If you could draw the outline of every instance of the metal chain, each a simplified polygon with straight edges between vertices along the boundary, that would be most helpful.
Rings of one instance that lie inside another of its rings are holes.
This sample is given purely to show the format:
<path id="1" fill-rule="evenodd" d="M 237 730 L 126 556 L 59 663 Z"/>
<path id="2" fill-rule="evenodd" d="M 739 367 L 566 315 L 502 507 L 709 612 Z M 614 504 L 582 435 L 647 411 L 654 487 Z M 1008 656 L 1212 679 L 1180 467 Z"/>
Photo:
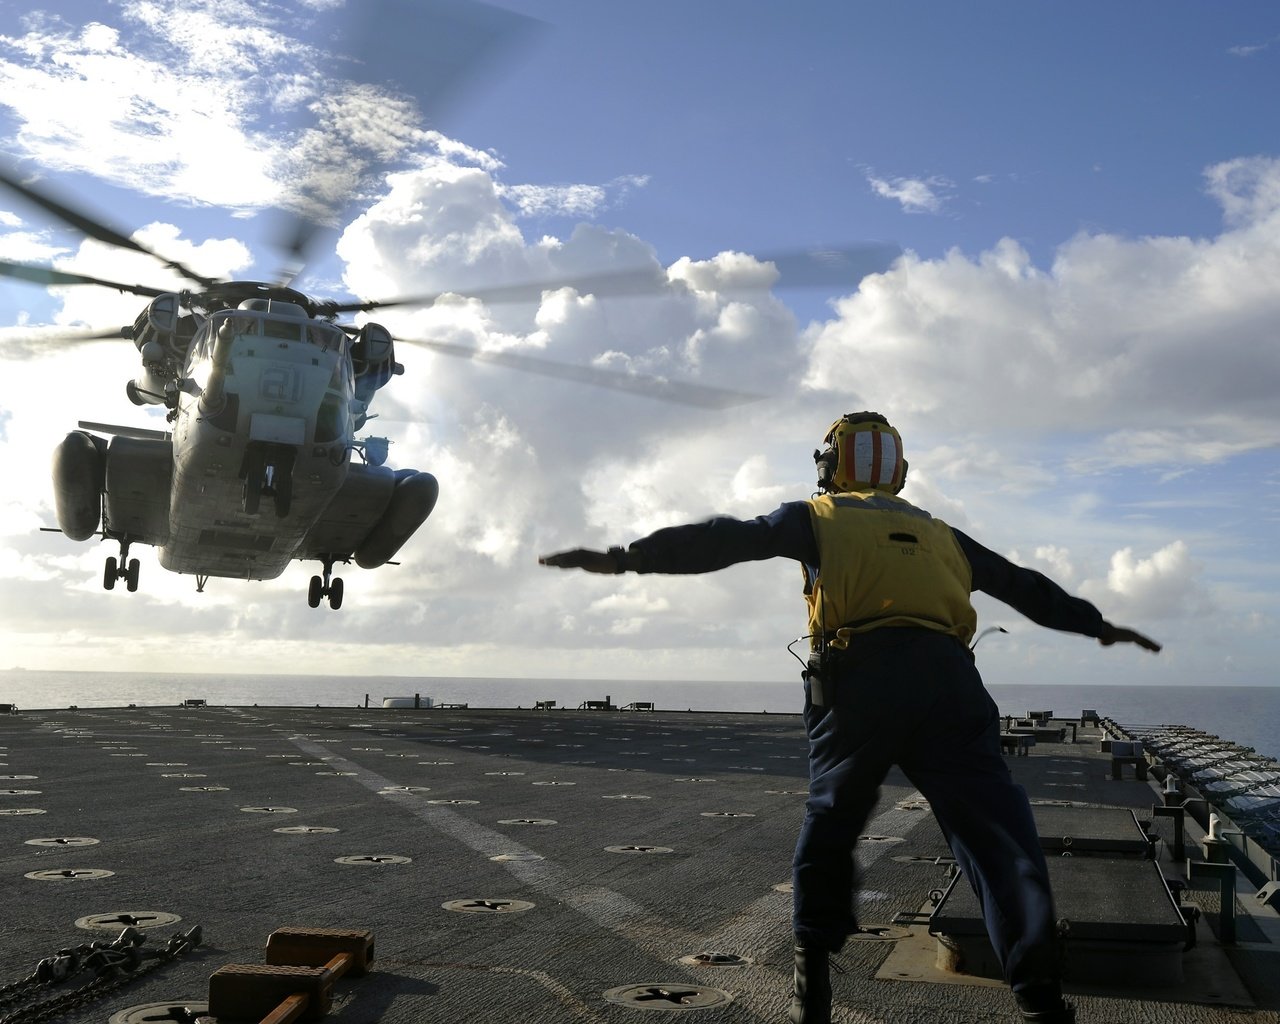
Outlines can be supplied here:
<path id="1" fill-rule="evenodd" d="M 95 975 L 90 981 L 73 991 L 16 1009 L 0 1018 L 0 1024 L 34 1024 L 55 1019 L 107 996 L 194 949 L 201 941 L 201 927 L 195 926 L 187 931 L 173 935 L 162 950 L 142 950 L 146 937 L 137 928 L 125 928 L 113 942 L 99 941 L 61 950 L 54 956 L 40 961 L 30 975 L 0 989 L 0 1007 L 36 998 L 39 990 L 49 989 L 84 970 L 94 971 Z M 24 995 L 27 989 L 38 990 Z"/>
<path id="2" fill-rule="evenodd" d="M 113 943 L 108 943 L 104 940 L 97 940 L 91 944 L 82 944 L 74 948 L 64 948 L 54 955 L 39 961 L 31 973 L 15 982 L 0 987 L 0 1008 L 32 998 L 23 994 L 26 989 L 50 988 L 79 971 L 82 957 L 95 950 L 112 947 Z M 123 932 L 115 943 L 127 939 Z"/>
<path id="3" fill-rule="evenodd" d="M 0 986 L 0 1008 L 22 1001 L 27 998 L 23 993 L 25 989 L 38 987 L 42 984 L 34 972 L 30 975 L 22 978 L 15 982 Z"/>

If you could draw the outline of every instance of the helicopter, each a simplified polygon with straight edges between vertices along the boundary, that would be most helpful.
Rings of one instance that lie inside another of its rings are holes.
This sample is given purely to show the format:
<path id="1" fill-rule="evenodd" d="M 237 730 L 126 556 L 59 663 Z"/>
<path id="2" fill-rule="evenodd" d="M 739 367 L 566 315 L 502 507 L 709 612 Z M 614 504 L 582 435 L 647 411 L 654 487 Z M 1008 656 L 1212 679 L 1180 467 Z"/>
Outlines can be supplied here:
<path id="1" fill-rule="evenodd" d="M 97 536 L 119 543 L 119 555 L 106 558 L 102 586 L 111 591 L 121 579 L 130 593 L 139 587 L 139 559 L 129 557 L 132 544 L 154 545 L 162 568 L 195 576 L 199 592 L 211 576 L 255 580 L 274 579 L 295 559 L 320 561 L 322 572 L 310 578 L 308 604 L 341 608 L 344 582 L 333 574 L 334 564 L 353 561 L 366 570 L 387 564 L 432 512 L 440 489 L 431 473 L 386 467 L 387 438 L 357 438 L 375 393 L 402 372 L 389 331 L 374 322 L 355 328 L 336 324 L 337 310 L 289 287 L 265 282 L 202 282 L 198 290 L 171 292 L 128 286 L 135 293 L 156 292 L 134 322 L 120 331 L 136 345 L 142 368 L 124 389 L 134 405 L 163 405 L 170 428 L 165 431 L 81 421 L 54 450 L 53 485 L 58 530 L 74 541 Z"/>
<path id="2" fill-rule="evenodd" d="M 279 577 L 292 560 L 319 561 L 322 571 L 309 579 L 308 604 L 341 608 L 345 586 L 333 567 L 353 561 L 364 570 L 387 565 L 429 517 L 440 495 L 439 483 L 430 472 L 386 467 L 388 438 L 356 435 L 372 417 L 370 406 L 377 392 L 403 373 L 391 332 L 377 323 L 339 323 L 341 315 L 395 306 L 431 306 L 442 294 L 377 301 L 318 301 L 284 283 L 213 280 L 159 254 L 8 171 L 0 171 L 0 184 L 89 237 L 153 257 L 191 282 L 193 288 L 174 291 L 0 259 L 0 275 L 45 286 L 86 285 L 109 288 L 150 300 L 133 322 L 117 331 L 81 335 L 70 340 L 129 339 L 140 357 L 140 369 L 124 388 L 134 406 L 163 406 L 168 430 L 83 421 L 58 444 L 52 460 L 56 531 L 77 542 L 97 536 L 120 546 L 103 564 L 103 588 L 139 589 L 140 562 L 129 555 L 133 544 L 154 545 L 162 568 L 195 577 L 199 593 L 211 577 L 263 580 Z M 719 387 L 551 360 L 507 351 L 485 352 L 442 340 L 408 339 L 412 343 L 452 356 L 497 363 L 513 369 L 692 406 L 721 409 L 762 397 Z M 670 283 L 653 266 L 576 278 L 469 289 L 466 294 L 489 302 L 529 301 L 563 286 L 600 295 L 644 295 Z M 894 255 L 861 245 L 848 251 L 778 255 L 799 285 Z"/>
<path id="3" fill-rule="evenodd" d="M 293 262 L 274 282 L 217 280 L 202 275 L 30 182 L 36 177 L 0 157 L 0 185 L 87 238 L 147 256 L 181 276 L 189 286 L 178 290 L 119 282 L 42 266 L 0 260 L 0 276 L 43 286 L 90 286 L 136 295 L 147 303 L 129 326 L 72 340 L 128 339 L 141 363 L 124 388 L 134 406 L 163 407 L 168 430 L 80 421 L 54 450 L 53 489 L 57 532 L 81 543 L 95 537 L 118 544 L 118 552 L 104 559 L 102 587 L 136 592 L 141 568 L 132 546 L 153 545 L 163 569 L 194 576 L 200 592 L 211 577 L 258 580 L 278 578 L 293 560 L 320 562 L 306 589 L 309 606 L 342 607 L 343 583 L 334 566 L 353 562 L 367 570 L 389 564 L 431 515 L 441 491 L 431 472 L 387 466 L 388 438 L 362 435 L 376 394 L 404 372 L 390 331 L 377 323 L 345 324 L 343 316 L 396 306 L 431 307 L 443 294 L 499 302 L 538 303 L 546 292 L 567 287 L 600 297 L 645 295 L 680 286 L 656 260 L 634 269 L 375 301 L 338 302 L 313 298 L 292 287 L 312 251 L 341 225 L 354 195 L 375 191 L 391 157 L 365 151 L 326 121 L 327 159 L 302 162 L 289 199 L 270 213 L 284 215 L 277 243 Z M 316 22 L 317 38 L 342 40 L 343 70 L 387 77 L 393 87 L 383 106 L 394 114 L 402 96 L 437 114 L 464 82 L 530 38 L 543 26 L 522 15 L 469 0 L 372 0 L 347 7 L 338 23 Z M 686 405 L 718 410 L 762 397 L 729 389 L 421 338 L 399 340 L 446 355 Z M 901 255 L 894 245 L 861 245 L 765 255 L 784 283 L 802 286 L 849 285 Z M 339 167 L 344 186 L 329 180 Z"/>

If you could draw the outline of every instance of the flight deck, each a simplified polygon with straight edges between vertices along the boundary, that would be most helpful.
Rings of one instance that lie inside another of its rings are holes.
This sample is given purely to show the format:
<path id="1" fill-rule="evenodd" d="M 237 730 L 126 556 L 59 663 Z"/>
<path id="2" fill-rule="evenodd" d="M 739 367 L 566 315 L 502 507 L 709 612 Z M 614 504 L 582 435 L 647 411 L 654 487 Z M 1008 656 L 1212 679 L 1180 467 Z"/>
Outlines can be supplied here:
<path id="1" fill-rule="evenodd" d="M 676 1016 L 691 1022 L 775 1022 L 785 1019 L 791 977 L 790 860 L 806 797 L 806 743 L 799 715 L 622 710 L 605 701 L 580 709 L 378 708 L 199 706 L 28 711 L 0 716 L 0 861 L 5 911 L 0 938 L 0 1021 L 192 1022 L 209 1017 L 210 978 L 239 964 L 252 985 L 278 969 L 263 966 L 268 936 L 280 929 L 369 933 L 370 969 L 326 980 L 324 1019 L 339 1022 L 533 1021 L 656 1024 Z M 1046 714 L 1006 724 L 1007 762 L 1031 798 L 1056 889 L 1068 993 L 1084 1022 L 1280 1023 L 1280 887 L 1220 836 L 1207 840 L 1192 792 L 1164 793 L 1159 762 L 1127 757 L 1123 730 L 1103 717 Z M 1015 1021 L 1014 1000 L 997 977 L 976 905 L 921 794 L 894 772 L 858 846 L 860 932 L 834 960 L 835 1020 L 849 1024 Z M 76 946 L 57 979 L 16 984 Z"/>

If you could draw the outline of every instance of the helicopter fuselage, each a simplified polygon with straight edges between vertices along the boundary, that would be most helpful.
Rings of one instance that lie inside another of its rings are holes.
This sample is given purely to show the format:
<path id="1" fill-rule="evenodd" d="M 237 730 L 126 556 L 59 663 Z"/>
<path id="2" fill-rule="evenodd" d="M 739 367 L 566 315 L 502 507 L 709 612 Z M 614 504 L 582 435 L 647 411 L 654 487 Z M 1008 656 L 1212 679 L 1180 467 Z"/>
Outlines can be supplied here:
<path id="1" fill-rule="evenodd" d="M 335 326 L 308 318 L 228 309 L 208 317 L 192 341 L 173 427 L 173 477 L 170 495 L 170 536 L 158 553 L 161 564 L 174 572 L 268 580 L 281 574 L 347 478 L 354 436 L 351 404 L 354 395 L 348 337 Z"/>

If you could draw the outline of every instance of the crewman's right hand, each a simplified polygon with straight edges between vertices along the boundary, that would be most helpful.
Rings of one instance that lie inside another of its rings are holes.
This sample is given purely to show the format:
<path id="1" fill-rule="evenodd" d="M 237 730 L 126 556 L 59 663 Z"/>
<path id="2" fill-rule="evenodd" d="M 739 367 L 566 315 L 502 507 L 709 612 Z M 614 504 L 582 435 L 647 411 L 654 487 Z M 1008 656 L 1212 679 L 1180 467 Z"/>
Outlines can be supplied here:
<path id="1" fill-rule="evenodd" d="M 1124 627 L 1118 627 L 1108 623 L 1104 623 L 1103 631 L 1098 641 L 1104 646 L 1110 646 L 1117 643 L 1134 643 L 1154 653 L 1159 652 L 1162 645 L 1134 630 Z"/>
<path id="2" fill-rule="evenodd" d="M 574 549 L 540 557 L 539 564 L 550 567 L 582 569 L 589 572 L 603 574 L 618 574 L 621 570 L 618 560 L 612 553 L 586 549 Z"/>

